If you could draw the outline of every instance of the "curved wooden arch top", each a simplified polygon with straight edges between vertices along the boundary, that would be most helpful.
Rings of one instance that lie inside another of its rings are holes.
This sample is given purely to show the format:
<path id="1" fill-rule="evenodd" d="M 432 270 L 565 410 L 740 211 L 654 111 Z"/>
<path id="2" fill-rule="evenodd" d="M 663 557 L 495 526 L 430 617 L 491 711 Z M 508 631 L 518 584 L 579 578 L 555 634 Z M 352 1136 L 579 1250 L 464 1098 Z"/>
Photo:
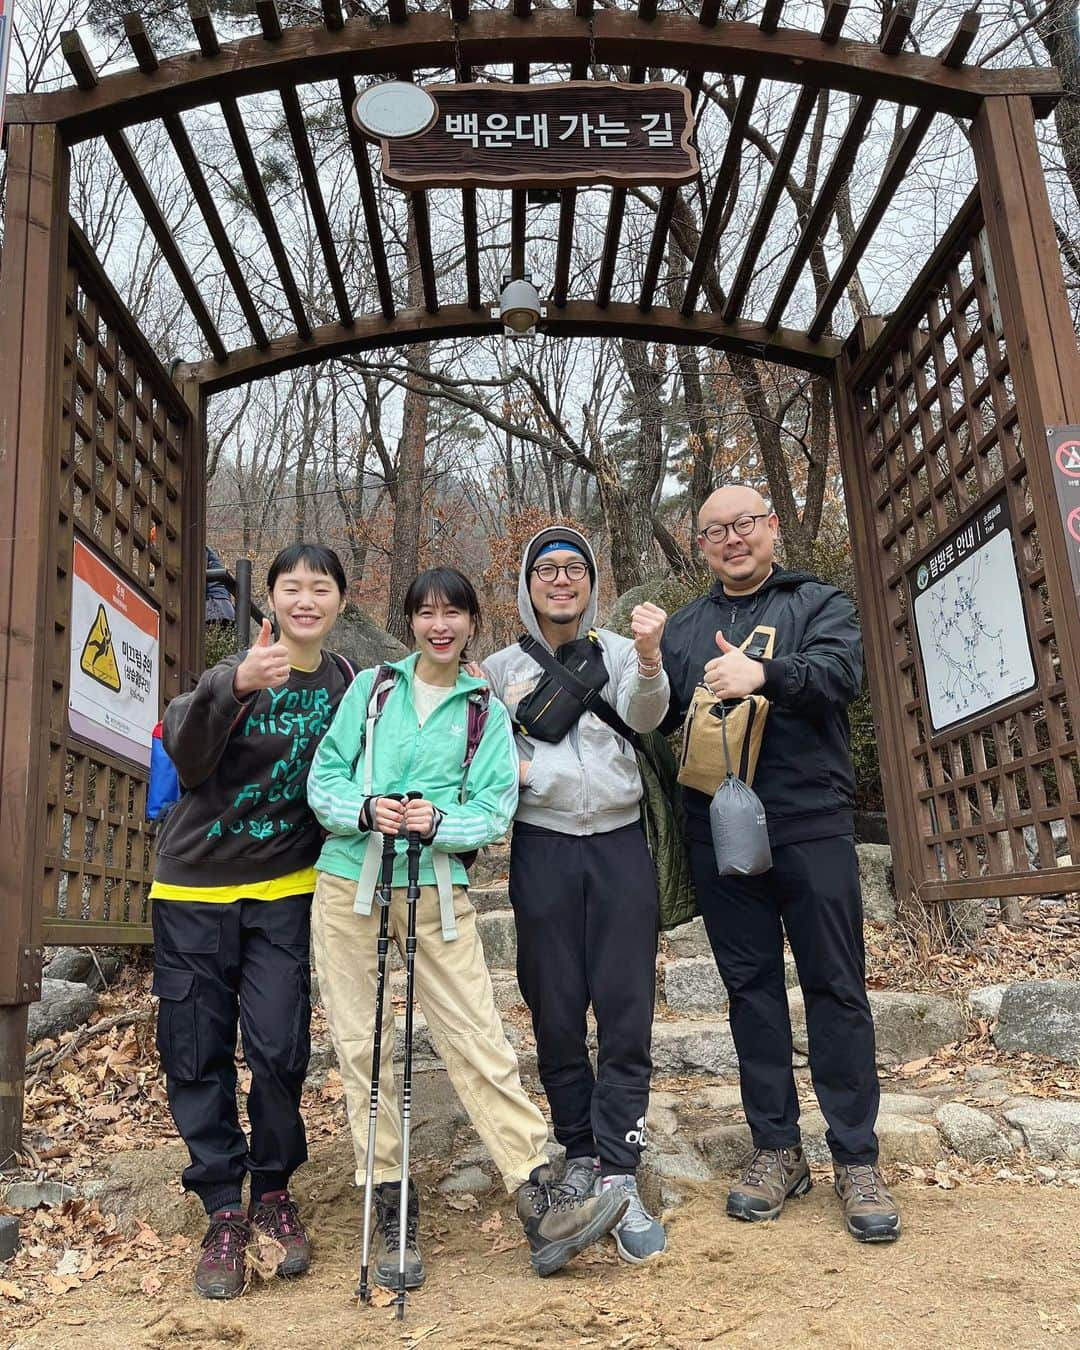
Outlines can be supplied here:
<path id="1" fill-rule="evenodd" d="M 331 324 L 316 328 L 307 340 L 294 333 L 273 339 L 264 349 L 253 346 L 233 351 L 224 359 L 178 364 L 173 377 L 179 382 L 197 380 L 208 395 L 308 364 L 363 351 L 407 345 L 420 341 L 500 335 L 503 325 L 486 310 L 476 310 L 460 304 L 441 307 L 434 315 L 422 309 L 401 310 L 389 321 L 380 314 L 358 316 L 353 325 Z M 771 332 L 762 324 L 748 321 L 725 323 L 719 315 L 701 313 L 688 318 L 676 309 L 655 307 L 646 314 L 634 303 L 611 303 L 602 308 L 591 301 L 572 301 L 561 307 L 548 306 L 547 316 L 538 323 L 539 334 L 554 337 L 629 337 L 646 341 L 699 346 L 757 357 L 822 375 L 830 374 L 844 343 L 836 337 L 824 337 L 814 343 L 801 331 L 779 328 Z"/>
<path id="2" fill-rule="evenodd" d="M 771 33 L 746 22 L 720 22 L 709 28 L 693 18 L 664 13 L 647 22 L 634 13 L 607 10 L 596 13 L 592 24 L 569 10 L 535 10 L 520 18 L 510 11 L 476 11 L 458 29 L 460 63 L 469 66 L 513 63 L 599 63 L 706 73 L 727 73 L 853 93 L 965 117 L 974 116 L 985 96 L 1019 94 L 1031 96 L 1041 116 L 1050 111 L 1061 92 L 1060 76 L 1050 68 L 996 69 L 944 66 L 938 59 L 905 52 L 887 53 L 866 42 L 826 39 L 810 31 L 780 28 Z M 404 22 L 391 24 L 367 18 L 350 19 L 338 32 L 315 26 L 284 29 L 275 39 L 256 34 L 224 45 L 211 57 L 196 51 L 164 59 L 152 72 L 130 69 L 103 77 L 91 90 L 68 87 L 48 94 L 9 96 L 5 120 L 12 123 L 57 123 L 69 144 L 188 109 L 274 89 L 350 75 L 376 75 L 454 66 L 454 23 L 450 12 L 410 13 Z"/>

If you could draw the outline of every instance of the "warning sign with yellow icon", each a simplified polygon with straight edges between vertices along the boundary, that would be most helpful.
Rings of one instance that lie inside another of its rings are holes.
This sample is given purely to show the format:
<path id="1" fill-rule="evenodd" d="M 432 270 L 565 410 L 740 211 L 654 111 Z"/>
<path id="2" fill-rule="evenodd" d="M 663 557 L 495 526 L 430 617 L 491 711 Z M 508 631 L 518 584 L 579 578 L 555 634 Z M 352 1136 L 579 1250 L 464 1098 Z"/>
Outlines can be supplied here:
<path id="1" fill-rule="evenodd" d="M 122 685 L 106 611 L 104 604 L 99 604 L 96 616 L 84 643 L 79 667 L 93 679 L 115 692 L 120 692 Z"/>
<path id="2" fill-rule="evenodd" d="M 72 733 L 148 767 L 153 729 L 160 717 L 159 660 L 160 613 L 132 584 L 101 558 L 95 550 L 78 538 L 74 542 L 68 711 Z"/>

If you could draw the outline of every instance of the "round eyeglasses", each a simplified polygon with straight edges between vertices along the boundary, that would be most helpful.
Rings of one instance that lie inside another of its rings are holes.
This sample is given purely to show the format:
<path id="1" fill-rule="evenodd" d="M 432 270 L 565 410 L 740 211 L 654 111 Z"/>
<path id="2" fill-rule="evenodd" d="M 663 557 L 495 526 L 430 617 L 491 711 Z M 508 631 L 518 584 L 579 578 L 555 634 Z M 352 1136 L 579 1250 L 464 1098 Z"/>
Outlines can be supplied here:
<path id="1" fill-rule="evenodd" d="M 556 581 L 560 572 L 564 572 L 568 581 L 582 581 L 588 574 L 588 565 L 582 561 L 572 561 L 566 564 L 556 564 L 552 562 L 543 562 L 534 566 L 531 570 L 542 582 L 548 583 Z"/>
<path id="2" fill-rule="evenodd" d="M 729 529 L 734 530 L 735 534 L 741 537 L 745 537 L 752 533 L 758 520 L 767 518 L 768 513 L 748 514 L 737 518 L 729 524 L 713 523 L 703 528 L 700 532 L 702 537 L 715 544 L 723 543 L 727 537 Z"/>

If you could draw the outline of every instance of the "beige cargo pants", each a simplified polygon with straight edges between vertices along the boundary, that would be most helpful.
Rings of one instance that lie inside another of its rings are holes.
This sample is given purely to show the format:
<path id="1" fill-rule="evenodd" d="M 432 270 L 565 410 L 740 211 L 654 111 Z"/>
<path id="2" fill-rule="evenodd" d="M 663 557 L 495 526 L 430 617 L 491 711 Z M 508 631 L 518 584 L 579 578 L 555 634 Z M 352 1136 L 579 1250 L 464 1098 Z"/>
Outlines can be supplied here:
<path id="1" fill-rule="evenodd" d="M 415 976 L 417 1002 L 454 1088 L 511 1193 L 524 1183 L 533 1169 L 546 1163 L 547 1127 L 542 1115 L 523 1090 L 515 1057 L 498 1016 L 472 904 L 464 887 L 453 888 L 458 940 L 444 941 L 436 887 L 424 886 L 417 906 Z M 321 996 L 342 1075 L 356 1160 L 356 1182 L 362 1186 L 365 1177 L 377 965 L 378 905 L 365 917 L 354 912 L 356 882 L 319 872 L 312 910 L 313 952 Z M 384 1001 L 379 1104 L 374 1173 L 375 1183 L 400 1180 L 401 1142 L 399 1101 L 393 1074 L 394 1015 L 388 980 Z M 407 925 L 404 888 L 395 888 L 389 914 L 389 936 L 403 954 Z"/>

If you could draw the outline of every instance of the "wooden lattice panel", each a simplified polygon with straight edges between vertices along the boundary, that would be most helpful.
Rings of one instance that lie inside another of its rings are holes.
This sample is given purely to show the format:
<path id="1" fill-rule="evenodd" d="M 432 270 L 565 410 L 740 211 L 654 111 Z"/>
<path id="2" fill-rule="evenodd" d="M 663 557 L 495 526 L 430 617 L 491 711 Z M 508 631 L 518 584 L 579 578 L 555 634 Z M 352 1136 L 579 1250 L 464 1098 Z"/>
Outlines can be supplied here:
<path id="1" fill-rule="evenodd" d="M 147 775 L 144 769 L 72 734 L 68 722 L 69 643 L 79 635 L 69 634 L 74 537 L 90 542 L 110 565 L 161 609 L 159 646 L 163 696 L 177 691 L 180 656 L 180 573 L 183 459 L 190 420 L 182 399 L 151 358 L 112 289 L 73 234 L 65 301 L 62 413 L 59 449 L 60 488 L 55 577 L 56 637 L 51 662 L 50 751 L 44 891 L 45 940 L 86 941 L 132 941 L 145 936 L 152 839 L 145 817 Z"/>
<path id="2" fill-rule="evenodd" d="M 1061 867 L 1080 861 L 1080 764 L 1060 663 L 1040 544 L 1040 512 L 1032 498 L 1008 358 L 985 266 L 985 237 L 976 233 L 978 219 L 957 254 L 940 272 L 921 310 L 859 394 L 860 435 L 873 495 L 874 531 L 882 552 L 881 569 L 895 668 L 890 681 L 899 692 L 905 741 L 905 790 L 917 804 L 916 882 L 938 896 L 984 894 L 1014 895 L 1056 889 Z M 934 734 L 922 664 L 917 656 L 909 586 L 912 569 L 936 556 L 935 544 L 1003 495 L 1008 503 L 1020 577 L 1020 588 L 1037 683 L 1034 690 Z M 1046 528 L 1058 527 L 1051 517 L 1043 516 Z"/>

